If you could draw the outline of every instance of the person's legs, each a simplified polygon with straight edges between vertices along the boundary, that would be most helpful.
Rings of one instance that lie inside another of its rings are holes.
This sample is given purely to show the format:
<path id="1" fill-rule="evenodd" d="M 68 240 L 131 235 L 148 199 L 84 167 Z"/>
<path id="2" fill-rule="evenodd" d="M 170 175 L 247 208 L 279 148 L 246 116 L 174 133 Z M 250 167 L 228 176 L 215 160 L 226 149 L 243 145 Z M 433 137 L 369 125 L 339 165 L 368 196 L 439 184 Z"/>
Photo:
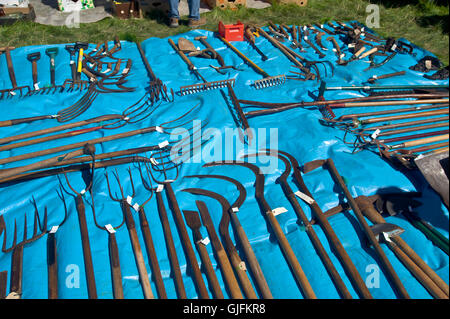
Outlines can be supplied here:
<path id="1" fill-rule="evenodd" d="M 169 14 L 169 18 L 174 18 L 179 19 L 179 13 L 178 9 L 179 5 L 179 0 L 169 0 L 170 10 Z"/>
<path id="2" fill-rule="evenodd" d="M 200 11 L 199 13 L 200 5 L 200 0 L 188 0 L 189 12 L 189 19 L 199 20 L 200 18 Z M 172 1 L 174 0 L 170 0 Z"/>

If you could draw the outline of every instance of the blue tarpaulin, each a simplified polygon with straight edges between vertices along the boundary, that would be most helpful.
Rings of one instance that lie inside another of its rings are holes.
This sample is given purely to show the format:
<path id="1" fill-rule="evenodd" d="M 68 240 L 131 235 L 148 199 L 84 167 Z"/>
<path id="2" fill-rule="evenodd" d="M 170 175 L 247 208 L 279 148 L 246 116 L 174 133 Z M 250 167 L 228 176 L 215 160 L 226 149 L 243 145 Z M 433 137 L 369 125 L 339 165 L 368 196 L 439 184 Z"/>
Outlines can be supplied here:
<path id="1" fill-rule="evenodd" d="M 255 138 L 252 145 L 243 144 L 239 139 L 227 89 L 223 88 L 185 96 L 176 94 L 174 102 L 157 102 L 151 116 L 140 122 L 128 124 L 115 130 L 98 130 L 75 136 L 1 152 L 0 158 L 5 158 L 161 124 L 179 117 L 195 106 L 194 110 L 181 120 L 186 130 L 194 131 L 203 143 L 195 156 L 180 166 L 178 178 L 172 183 L 181 210 L 197 210 L 195 200 L 205 201 L 217 230 L 222 214 L 221 204 L 210 198 L 185 193 L 183 189 L 195 187 L 215 191 L 233 203 L 239 194 L 229 182 L 213 179 L 185 178 L 197 174 L 219 174 L 235 178 L 246 187 L 247 196 L 237 215 L 249 239 L 274 298 L 305 298 L 254 196 L 254 174 L 246 168 L 230 166 L 202 167 L 207 161 L 239 159 L 241 155 L 265 148 L 274 148 L 290 153 L 302 164 L 317 159 L 332 158 L 354 197 L 379 193 L 416 191 L 422 193 L 417 213 L 447 237 L 449 229 L 448 212 L 438 196 L 417 172 L 404 173 L 384 160 L 375 151 L 367 150 L 352 154 L 352 148 L 343 142 L 343 131 L 322 125 L 319 121 L 323 115 L 316 109 L 297 108 L 275 114 L 250 118 L 248 123 L 255 131 Z M 22 182 L 0 184 L 0 214 L 4 217 L 6 228 L 0 240 L 7 234 L 6 249 L 12 245 L 15 221 L 18 241 L 23 237 L 24 215 L 28 216 L 28 237 L 33 231 L 34 197 L 42 220 L 46 207 L 48 215 L 48 231 L 64 219 L 63 203 L 58 193 L 62 184 L 69 217 L 56 232 L 59 298 L 87 298 L 87 288 L 79 224 L 74 194 L 68 187 L 64 174 Z M 208 66 L 218 61 L 197 57 L 190 58 L 200 72 L 209 82 L 235 78 L 234 91 L 239 99 L 272 102 L 312 101 L 318 90 L 319 82 L 287 80 L 285 84 L 258 90 L 252 86 L 253 82 L 262 78 L 211 31 L 195 30 L 171 38 L 176 42 L 182 36 L 203 50 L 203 45 L 193 38 L 207 35 L 207 40 L 225 60 L 225 64 L 234 66 L 242 70 L 228 69 L 224 76 Z M 276 180 L 284 170 L 284 163 L 262 157 L 254 164 L 267 168 L 264 195 L 272 208 L 284 207 L 287 211 L 276 217 L 318 298 L 341 298 L 337 290 L 294 211 Z M 326 86 L 361 85 L 371 76 L 406 70 L 406 75 L 378 81 L 382 84 L 448 84 L 448 81 L 433 81 L 425 79 L 422 73 L 407 69 L 423 57 L 432 54 L 414 45 L 414 54 L 398 54 L 384 66 L 366 71 L 368 59 L 353 61 L 347 66 L 335 66 L 336 56 L 331 41 L 322 41 L 328 49 L 325 58 L 334 64 L 334 74 L 320 66 Z M 374 298 L 397 298 L 395 291 L 378 265 L 378 258 L 368 243 L 352 211 L 332 216 L 329 221 Z M 117 170 L 125 196 L 133 194 L 127 168 L 132 173 L 135 189 L 132 204 L 145 202 L 150 195 L 142 183 L 137 163 L 112 167 L 96 169 L 92 187 L 95 202 L 96 220 L 99 225 L 120 225 L 123 217 L 120 203 L 112 200 L 108 191 L 105 175 L 107 171 L 114 196 L 122 197 L 113 174 Z M 100 93 L 89 109 L 72 122 L 107 114 L 120 114 L 147 93 L 149 78 L 135 43 L 121 41 L 122 48 L 113 57 L 133 60 L 126 86 L 136 88 L 133 93 Z M 149 38 L 141 43 L 153 71 L 168 88 L 178 92 L 180 87 L 200 82 L 165 39 Z M 0 99 L 1 120 L 53 114 L 77 101 L 85 91 L 67 92 Z M 42 55 L 37 64 L 40 88 L 50 83 L 49 58 L 44 54 L 45 48 L 59 47 L 56 59 L 56 83 L 60 84 L 70 77 L 69 54 L 63 45 L 17 47 L 11 52 L 18 84 L 32 86 L 31 66 L 26 54 L 39 51 Z M 95 226 L 92 208 L 92 196 L 86 192 L 84 199 L 98 298 L 113 298 L 107 231 Z M 22 299 L 47 298 L 48 294 L 46 235 L 24 246 Z M 400 215 L 385 218 L 406 230 L 401 236 L 434 271 L 448 284 L 450 258 Z M 174 280 L 154 194 L 145 208 L 168 298 L 177 298 Z M 125 298 L 144 298 L 127 228 L 123 226 L 116 229 Z M 247 42 L 232 42 L 234 46 L 272 76 L 298 71 L 286 57 L 263 37 L 258 37 L 255 44 L 270 58 L 265 62 Z M 326 169 L 318 169 L 303 175 L 306 185 L 324 212 L 342 202 L 342 196 Z M 96 145 L 96 154 L 138 147 L 155 145 L 171 138 L 167 133 L 152 132 Z M 411 298 L 433 298 L 386 246 L 381 245 Z M 188 298 L 199 298 L 167 200 L 164 196 L 176 249 Z M 57 126 L 55 118 L 0 128 L 0 138 Z M 319 225 L 313 225 L 314 229 L 353 297 L 360 298 Z M 153 292 L 158 297 L 140 227 L 138 213 L 132 210 Z M 71 172 L 66 175 L 75 190 L 82 191 L 87 185 L 82 172 Z M 0 57 L 0 89 L 11 88 L 5 56 Z M 335 99 L 364 95 L 357 91 L 326 91 L 325 99 Z M 229 296 L 211 246 L 207 248 L 225 297 Z M 12 252 L 0 253 L 0 271 L 7 270 L 10 277 Z M 1 169 L 25 165 L 58 155 L 51 155 L 0 165 Z M 309 60 L 319 60 L 313 49 L 305 46 L 306 52 L 299 53 Z M 311 210 L 305 202 L 298 200 L 304 211 L 311 218 Z M 292 178 L 288 178 L 289 185 L 296 191 Z M 202 225 L 201 231 L 204 237 L 209 236 Z M 335 111 L 337 117 L 348 110 Z M 231 239 L 236 238 L 230 226 Z M 187 228 L 193 246 L 192 232 Z M 88 52 L 97 46 L 91 43 Z"/>

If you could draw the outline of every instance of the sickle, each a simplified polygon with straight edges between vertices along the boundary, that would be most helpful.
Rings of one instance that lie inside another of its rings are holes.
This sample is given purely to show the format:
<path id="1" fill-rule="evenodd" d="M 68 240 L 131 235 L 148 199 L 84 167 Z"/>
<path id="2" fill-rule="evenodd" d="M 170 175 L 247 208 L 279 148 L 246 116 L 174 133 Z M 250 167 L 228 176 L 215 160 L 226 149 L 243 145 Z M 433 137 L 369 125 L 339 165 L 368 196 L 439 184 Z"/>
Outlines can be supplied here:
<path id="1" fill-rule="evenodd" d="M 240 223 L 236 213 L 243 203 L 244 203 L 247 193 L 244 186 L 238 181 L 230 177 L 219 175 L 192 175 L 185 178 L 214 178 L 224 180 L 234 184 L 239 191 L 239 195 L 233 204 L 229 205 L 228 210 L 229 216 L 228 214 L 224 214 L 220 223 L 226 225 L 227 232 L 228 234 L 228 226 L 230 218 L 232 223 L 233 229 L 237 236 L 247 261 L 254 277 L 257 286 L 261 294 L 263 299 L 273 299 L 273 297 L 269 287 L 265 279 L 264 275 L 244 230 Z"/>
<path id="2" fill-rule="evenodd" d="M 288 263 L 295 278 L 306 298 L 315 299 L 317 298 L 296 256 L 274 214 L 270 206 L 264 197 L 264 188 L 265 176 L 260 171 L 259 167 L 253 164 L 239 161 L 215 161 L 204 165 L 204 167 L 224 165 L 234 165 L 246 167 L 251 170 L 255 175 L 255 196 L 261 208 L 265 212 L 265 216 L 273 231 Z"/>

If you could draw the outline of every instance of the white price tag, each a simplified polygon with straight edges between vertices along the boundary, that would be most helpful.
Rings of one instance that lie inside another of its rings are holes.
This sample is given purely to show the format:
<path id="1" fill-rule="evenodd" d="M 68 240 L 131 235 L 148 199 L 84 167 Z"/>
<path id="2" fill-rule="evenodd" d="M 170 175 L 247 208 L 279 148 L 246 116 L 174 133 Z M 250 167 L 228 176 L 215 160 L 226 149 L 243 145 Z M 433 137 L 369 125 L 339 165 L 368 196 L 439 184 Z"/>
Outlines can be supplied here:
<path id="1" fill-rule="evenodd" d="M 199 241 L 204 245 L 207 246 L 210 242 L 209 238 L 207 237 Z"/>
<path id="2" fill-rule="evenodd" d="M 377 129 L 371 136 L 372 139 L 376 139 L 380 133 L 382 131 L 379 129 Z"/>
<path id="3" fill-rule="evenodd" d="M 299 191 L 295 192 L 294 194 L 299 197 L 307 203 L 310 204 L 314 204 L 315 202 L 315 200 L 309 196 Z"/>
<path id="4" fill-rule="evenodd" d="M 34 89 L 37 90 L 39 90 L 39 84 L 37 83 L 34 84 Z"/>
<path id="5" fill-rule="evenodd" d="M 125 68 L 122 72 L 122 75 L 128 74 L 129 70 L 129 68 Z"/>
<path id="6" fill-rule="evenodd" d="M 155 130 L 160 133 L 164 133 L 164 131 L 162 127 L 158 126 L 156 126 Z"/>
<path id="7" fill-rule="evenodd" d="M 51 234 L 56 233 L 59 227 L 60 226 L 52 226 L 51 230 L 48 232 Z"/>
<path id="8" fill-rule="evenodd" d="M 84 189 L 80 191 L 80 194 L 83 195 L 86 193 L 86 190 Z"/>
<path id="9" fill-rule="evenodd" d="M 111 224 L 107 224 L 109 225 L 105 225 L 106 230 L 110 233 L 112 234 L 116 232 Z"/>
<path id="10" fill-rule="evenodd" d="M 156 189 L 156 192 L 160 192 L 164 189 L 164 185 L 163 184 L 159 184 Z"/>
<path id="11" fill-rule="evenodd" d="M 140 205 L 137 203 L 136 203 L 132 206 L 133 208 L 137 213 L 139 211 Z"/>
<path id="12" fill-rule="evenodd" d="M 126 200 L 129 205 L 131 206 L 132 204 L 132 197 L 128 195 Z"/>
<path id="13" fill-rule="evenodd" d="M 158 144 L 159 148 L 163 148 L 168 145 L 169 145 L 169 142 L 166 140 Z"/>
<path id="14" fill-rule="evenodd" d="M 237 207 L 232 207 L 232 212 L 236 213 L 237 212 L 239 211 L 239 208 Z"/>
<path id="15" fill-rule="evenodd" d="M 283 207 L 280 207 L 273 209 L 272 212 L 274 215 L 275 216 L 276 216 L 283 213 L 287 212 L 287 209 Z"/>

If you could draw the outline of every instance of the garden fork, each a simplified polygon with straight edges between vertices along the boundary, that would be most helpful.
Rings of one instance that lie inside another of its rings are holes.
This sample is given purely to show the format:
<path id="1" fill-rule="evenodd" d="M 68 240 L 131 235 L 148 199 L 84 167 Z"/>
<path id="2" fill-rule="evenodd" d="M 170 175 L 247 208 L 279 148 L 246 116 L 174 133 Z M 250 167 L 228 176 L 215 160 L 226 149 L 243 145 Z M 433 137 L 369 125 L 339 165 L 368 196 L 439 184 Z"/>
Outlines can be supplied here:
<path id="1" fill-rule="evenodd" d="M 13 295 L 17 298 L 21 298 L 22 292 L 23 266 L 23 256 L 24 246 L 40 238 L 46 234 L 47 222 L 47 206 L 44 210 L 44 216 L 42 224 L 40 220 L 36 203 L 33 196 L 33 204 L 35 208 L 34 217 L 33 235 L 28 239 L 27 230 L 28 226 L 27 221 L 27 214 L 24 215 L 24 223 L 23 238 L 21 242 L 17 243 L 17 222 L 15 218 L 14 223 L 14 232 L 12 245 L 8 248 L 6 248 L 7 242 L 7 232 L 4 215 L 0 215 L 0 224 L 3 225 L 4 231 L 4 236 L 2 248 L 2 253 L 7 253 L 12 252 L 11 259 L 10 295 Z"/>
<path id="2" fill-rule="evenodd" d="M 107 172 L 105 172 L 105 176 L 107 181 L 108 191 L 111 198 L 113 200 L 120 203 L 125 220 L 126 224 L 129 234 L 139 275 L 145 299 L 154 299 L 154 296 L 151 287 L 148 274 L 143 256 L 136 229 L 135 224 L 130 207 L 130 197 L 133 198 L 135 197 L 135 190 L 134 185 L 132 181 L 132 176 L 130 168 L 128 171 L 131 183 L 132 191 L 132 195 L 125 197 L 123 188 L 120 181 L 117 169 L 113 173 L 119 187 L 121 198 L 113 195 L 111 189 L 109 178 Z"/>

